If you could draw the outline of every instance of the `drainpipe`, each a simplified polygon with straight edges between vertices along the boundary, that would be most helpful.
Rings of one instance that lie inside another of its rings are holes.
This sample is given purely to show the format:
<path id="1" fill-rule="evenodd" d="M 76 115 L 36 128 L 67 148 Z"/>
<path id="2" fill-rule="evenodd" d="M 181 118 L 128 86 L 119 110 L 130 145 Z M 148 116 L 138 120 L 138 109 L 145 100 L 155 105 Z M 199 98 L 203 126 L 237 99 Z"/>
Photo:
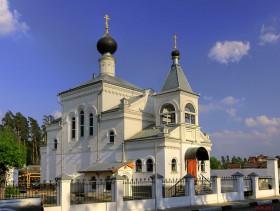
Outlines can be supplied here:
<path id="1" fill-rule="evenodd" d="M 61 145 L 61 176 L 63 173 L 63 169 L 64 171 L 63 165 L 63 161 L 64 163 L 63 158 L 63 149 L 64 151 L 63 146 L 64 142 L 63 141 L 63 118 L 64 106 L 61 102 L 61 99 L 59 95 L 58 96 L 57 100 L 58 102 L 61 106 L 61 115 L 62 113 L 61 118 L 61 126 L 60 124 L 61 128 L 61 141 L 60 139 Z"/>
<path id="2" fill-rule="evenodd" d="M 100 95 L 101 95 L 103 91 L 103 87 L 98 94 L 97 97 L 97 157 L 96 161 L 98 162 L 100 158 L 100 148 L 99 144 L 100 130 L 101 113 L 101 109 L 100 106 L 101 108 L 100 101 Z"/>
<path id="3" fill-rule="evenodd" d="M 123 140 L 122 145 L 122 162 L 126 162 L 125 149 L 125 143 Z"/>

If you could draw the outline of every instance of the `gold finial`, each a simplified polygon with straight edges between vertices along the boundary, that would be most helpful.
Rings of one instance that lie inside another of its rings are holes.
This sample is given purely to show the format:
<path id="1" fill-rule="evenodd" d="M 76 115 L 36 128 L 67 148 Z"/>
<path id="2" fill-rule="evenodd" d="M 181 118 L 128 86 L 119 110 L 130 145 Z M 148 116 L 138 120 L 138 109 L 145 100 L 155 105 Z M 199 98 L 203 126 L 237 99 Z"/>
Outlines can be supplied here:
<path id="1" fill-rule="evenodd" d="M 109 27 L 108 20 L 110 20 L 109 16 L 107 14 L 104 16 L 105 20 L 106 30 L 106 34 L 108 34 L 108 29 Z"/>
<path id="2" fill-rule="evenodd" d="M 178 36 L 174 35 L 174 49 L 177 49 L 176 43 L 177 39 L 177 37 Z"/>

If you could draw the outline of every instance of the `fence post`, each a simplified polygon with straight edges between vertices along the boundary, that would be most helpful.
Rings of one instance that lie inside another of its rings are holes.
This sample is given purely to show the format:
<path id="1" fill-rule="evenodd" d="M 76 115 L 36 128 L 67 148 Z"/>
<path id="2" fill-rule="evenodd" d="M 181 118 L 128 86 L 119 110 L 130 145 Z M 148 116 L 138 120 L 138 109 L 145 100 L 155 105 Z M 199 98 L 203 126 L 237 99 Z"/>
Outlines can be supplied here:
<path id="1" fill-rule="evenodd" d="M 63 174 L 56 178 L 56 179 L 58 183 L 58 188 L 59 190 L 57 192 L 59 205 L 61 206 L 62 210 L 70 210 L 71 192 L 70 193 L 71 179 L 73 178 L 65 174 Z"/>
<path id="2" fill-rule="evenodd" d="M 185 196 L 189 196 L 190 197 L 190 201 L 189 203 L 190 205 L 194 205 L 196 204 L 195 199 L 195 191 L 194 176 L 190 174 L 188 174 L 184 176 L 185 180 Z"/>
<path id="3" fill-rule="evenodd" d="M 236 186 L 236 191 L 238 192 L 239 200 L 244 200 L 244 175 L 242 173 L 238 172 L 237 172 L 233 174 L 232 177 L 236 177 L 236 184 L 234 184 L 234 189 Z"/>
<path id="4" fill-rule="evenodd" d="M 123 199 L 124 187 L 123 182 L 124 178 L 118 174 L 111 177 L 112 181 L 112 187 L 111 191 L 112 197 L 112 201 L 116 202 L 116 211 L 120 211 L 124 210 L 123 207 Z"/>
<path id="5" fill-rule="evenodd" d="M 163 176 L 159 174 L 155 174 L 149 177 L 152 179 L 153 182 L 152 185 L 152 196 L 155 200 L 155 205 L 157 208 L 158 204 L 162 204 L 157 202 L 160 201 L 161 201 L 163 197 L 162 196 L 162 186 Z"/>
<path id="6" fill-rule="evenodd" d="M 259 194 L 259 183 L 258 185 L 259 174 L 258 176 L 257 174 L 253 172 L 247 176 L 251 177 L 252 181 L 252 196 L 253 198 L 257 198 Z"/>
<path id="7" fill-rule="evenodd" d="M 272 178 L 272 188 L 274 189 L 274 193 L 275 195 L 279 195 L 279 183 L 278 166 L 278 159 L 276 158 L 267 158 L 267 176 L 271 176 Z"/>
<path id="8" fill-rule="evenodd" d="M 220 202 L 222 197 L 221 196 L 221 177 L 218 175 L 214 175 L 212 176 L 211 176 L 213 180 L 213 193 L 217 195 L 217 202 Z"/>

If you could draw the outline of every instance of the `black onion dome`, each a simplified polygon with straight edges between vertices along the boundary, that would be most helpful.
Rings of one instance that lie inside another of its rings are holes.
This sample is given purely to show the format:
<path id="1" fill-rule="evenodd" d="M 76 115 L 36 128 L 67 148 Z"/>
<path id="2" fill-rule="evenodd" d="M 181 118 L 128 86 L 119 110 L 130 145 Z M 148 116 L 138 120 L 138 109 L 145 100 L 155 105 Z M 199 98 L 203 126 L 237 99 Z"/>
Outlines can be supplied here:
<path id="1" fill-rule="evenodd" d="M 107 53 L 114 54 L 116 52 L 117 48 L 117 43 L 109 34 L 105 34 L 102 38 L 98 40 L 97 45 L 97 49 L 99 52 L 99 53 L 103 55 L 103 54 Z"/>
<path id="2" fill-rule="evenodd" d="M 180 56 L 180 52 L 176 49 L 172 51 L 172 58 L 177 57 L 179 57 Z"/>

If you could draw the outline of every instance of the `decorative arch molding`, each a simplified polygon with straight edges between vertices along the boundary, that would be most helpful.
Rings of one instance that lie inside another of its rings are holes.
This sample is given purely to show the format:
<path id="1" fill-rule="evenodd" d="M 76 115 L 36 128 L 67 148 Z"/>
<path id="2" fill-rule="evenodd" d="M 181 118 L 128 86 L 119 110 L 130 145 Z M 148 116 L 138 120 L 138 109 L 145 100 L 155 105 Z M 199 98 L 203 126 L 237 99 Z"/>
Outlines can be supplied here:
<path id="1" fill-rule="evenodd" d="M 173 164 L 172 163 L 172 160 L 175 159 L 177 164 L 178 165 L 179 165 L 178 161 L 180 160 L 178 158 L 174 156 L 175 157 L 171 157 L 169 160 L 169 165 Z"/>
<path id="2" fill-rule="evenodd" d="M 122 175 L 124 177 L 125 175 L 126 179 L 127 177 L 129 181 L 130 180 L 132 179 L 132 174 L 130 172 L 126 171 L 124 171 Z"/>
<path id="3" fill-rule="evenodd" d="M 179 111 L 180 110 L 179 107 L 179 103 L 178 105 L 177 101 L 173 100 L 171 101 L 166 101 L 160 104 L 159 108 L 157 110 L 157 114 L 160 114 L 161 113 L 161 109 L 165 104 L 169 104 L 173 105 L 175 109 L 175 113 Z"/>
<path id="4" fill-rule="evenodd" d="M 110 136 L 110 132 L 113 131 L 116 137 L 118 135 L 115 129 L 113 128 L 112 128 L 108 130 L 106 134 L 107 138 L 108 137 Z"/>
<path id="5" fill-rule="evenodd" d="M 92 113 L 95 115 L 97 114 L 97 110 L 95 106 L 90 106 L 86 108 L 85 112 L 88 116 L 91 112 Z"/>
<path id="6" fill-rule="evenodd" d="M 78 114 L 80 111 L 85 111 L 86 109 L 86 107 L 85 103 L 84 103 L 80 104 L 80 105 L 75 108 L 77 109 L 75 109 Z"/>
<path id="7" fill-rule="evenodd" d="M 191 104 L 193 107 L 195 112 L 193 113 L 197 114 L 198 113 L 198 109 L 195 105 L 194 102 L 190 101 L 191 100 L 187 100 L 183 102 L 182 106 L 182 110 L 185 111 L 186 106 L 189 104 Z"/>
<path id="8" fill-rule="evenodd" d="M 154 157 L 149 155 L 150 156 L 147 156 L 144 158 L 142 163 L 144 164 L 142 165 L 146 165 L 147 160 L 150 159 L 154 162 L 152 163 L 155 164 L 155 158 Z"/>

